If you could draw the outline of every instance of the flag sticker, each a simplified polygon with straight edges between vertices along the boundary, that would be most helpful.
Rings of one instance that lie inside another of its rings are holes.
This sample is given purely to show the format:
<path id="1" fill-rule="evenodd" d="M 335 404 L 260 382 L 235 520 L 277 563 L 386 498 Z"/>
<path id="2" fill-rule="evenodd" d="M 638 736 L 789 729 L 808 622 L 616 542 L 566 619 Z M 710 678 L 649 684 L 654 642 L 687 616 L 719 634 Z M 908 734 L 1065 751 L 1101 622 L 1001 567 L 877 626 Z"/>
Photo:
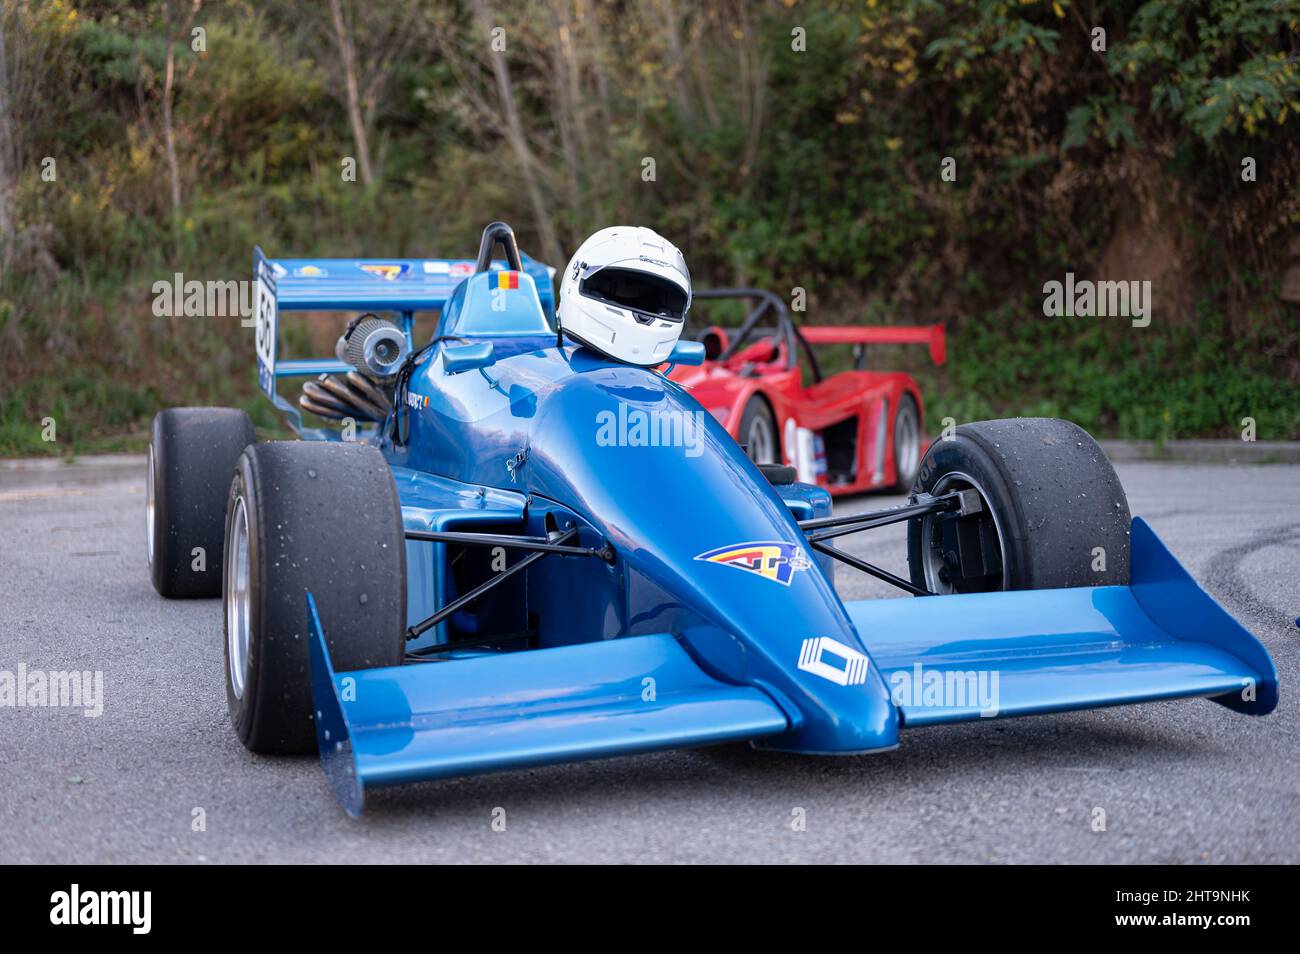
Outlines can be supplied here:
<path id="1" fill-rule="evenodd" d="M 497 282 L 496 287 L 499 289 L 518 289 L 519 272 L 515 271 L 501 271 L 497 273 Z"/>

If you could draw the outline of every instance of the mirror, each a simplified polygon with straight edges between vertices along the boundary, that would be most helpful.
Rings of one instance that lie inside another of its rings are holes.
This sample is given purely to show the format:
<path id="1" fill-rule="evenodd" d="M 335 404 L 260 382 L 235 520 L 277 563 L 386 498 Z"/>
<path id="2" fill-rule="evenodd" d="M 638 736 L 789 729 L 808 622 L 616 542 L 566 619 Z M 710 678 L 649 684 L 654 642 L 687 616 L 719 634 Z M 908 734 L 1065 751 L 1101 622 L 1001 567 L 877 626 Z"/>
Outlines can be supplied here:
<path id="1" fill-rule="evenodd" d="M 495 361 L 494 346 L 490 341 L 444 348 L 443 354 L 444 373 L 452 374 L 470 370 L 478 369 L 492 365 Z"/>
<path id="2" fill-rule="evenodd" d="M 706 349 L 704 343 L 695 341 L 679 340 L 667 359 L 668 363 L 683 365 L 697 366 L 704 363 Z"/>

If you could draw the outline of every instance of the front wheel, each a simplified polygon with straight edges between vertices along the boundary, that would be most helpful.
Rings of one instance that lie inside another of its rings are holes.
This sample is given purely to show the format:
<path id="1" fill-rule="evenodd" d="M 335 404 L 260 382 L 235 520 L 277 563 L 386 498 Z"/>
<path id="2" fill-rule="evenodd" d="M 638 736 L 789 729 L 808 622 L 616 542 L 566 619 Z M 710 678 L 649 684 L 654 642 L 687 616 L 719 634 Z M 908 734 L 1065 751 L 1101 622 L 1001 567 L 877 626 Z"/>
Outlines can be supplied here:
<path id="1" fill-rule="evenodd" d="M 981 509 L 963 516 L 947 512 L 912 519 L 908 526 L 908 561 L 912 584 L 937 594 L 1129 584 L 1130 514 L 1126 496 L 1110 462 L 1092 437 L 1072 422 L 1042 418 L 1021 418 L 965 424 L 933 443 L 922 462 L 915 489 L 936 496 L 959 490 L 975 490 Z"/>
<path id="2" fill-rule="evenodd" d="M 292 754 L 316 751 L 316 736 L 313 718 L 305 594 L 314 595 L 333 666 L 339 672 L 399 665 L 404 658 L 406 613 L 405 548 L 400 503 L 388 465 L 377 449 L 364 445 L 289 440 L 249 446 L 237 462 L 226 509 L 224 619 L 227 701 L 235 732 L 246 747 L 258 753 Z"/>

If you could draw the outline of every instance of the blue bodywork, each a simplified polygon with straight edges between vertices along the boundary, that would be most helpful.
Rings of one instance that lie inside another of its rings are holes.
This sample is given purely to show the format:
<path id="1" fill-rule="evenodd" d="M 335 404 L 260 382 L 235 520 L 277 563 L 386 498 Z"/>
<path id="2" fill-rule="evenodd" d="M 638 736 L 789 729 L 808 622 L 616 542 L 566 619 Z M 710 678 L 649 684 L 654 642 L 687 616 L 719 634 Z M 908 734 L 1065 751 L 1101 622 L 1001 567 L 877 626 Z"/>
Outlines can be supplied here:
<path id="1" fill-rule="evenodd" d="M 347 811 L 360 812 L 367 787 L 537 764 L 745 739 L 766 748 L 844 755 L 893 749 L 904 727 L 1190 696 L 1208 697 L 1245 713 L 1264 714 L 1276 706 L 1277 675 L 1265 648 L 1195 583 L 1142 520 L 1132 521 L 1131 586 L 844 602 L 838 597 L 828 557 L 812 558 L 798 521 L 830 514 L 828 492 L 807 484 L 773 487 L 714 418 L 688 392 L 655 370 L 623 365 L 555 339 L 549 273 L 534 262 L 504 278 L 498 268 L 457 281 L 426 281 L 423 263 L 386 260 L 407 269 L 390 279 L 328 260 L 270 262 L 257 252 L 258 274 L 272 273 L 270 333 L 274 336 L 280 308 L 391 310 L 409 331 L 413 311 L 440 311 L 435 343 L 416 362 L 392 419 L 367 437 L 390 461 L 407 531 L 475 531 L 536 537 L 576 527 L 576 546 L 613 548 L 613 559 L 552 555 L 533 563 L 482 600 L 433 627 L 408 646 L 437 660 L 359 672 L 334 673 L 313 601 L 308 597 L 313 687 L 320 749 L 327 776 Z M 455 544 L 407 539 L 408 623 L 416 624 L 478 582 Z M 457 650 L 457 639 L 528 633 L 527 649 Z M 273 346 L 263 371 L 271 380 L 306 369 L 275 362 Z"/>

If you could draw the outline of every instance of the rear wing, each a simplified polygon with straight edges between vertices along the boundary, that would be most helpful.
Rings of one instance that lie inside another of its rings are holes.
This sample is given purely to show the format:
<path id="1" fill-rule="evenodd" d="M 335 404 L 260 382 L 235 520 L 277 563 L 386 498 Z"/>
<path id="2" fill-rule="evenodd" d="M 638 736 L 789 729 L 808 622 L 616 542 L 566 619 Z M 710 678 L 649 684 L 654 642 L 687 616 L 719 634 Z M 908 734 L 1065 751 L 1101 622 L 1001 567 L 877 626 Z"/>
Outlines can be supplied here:
<path id="1" fill-rule="evenodd" d="M 821 374 L 810 346 L 820 344 L 927 344 L 932 362 L 942 365 L 946 362 L 946 340 L 944 328 L 938 324 L 923 326 L 823 326 L 795 325 L 783 300 L 771 291 L 755 288 L 719 288 L 715 289 L 696 289 L 693 298 L 698 299 L 746 299 L 757 302 L 735 333 L 724 338 L 721 351 L 714 360 L 726 361 L 738 352 L 763 318 L 769 315 L 775 317 L 782 337 L 785 341 L 790 362 L 794 361 L 796 339 L 801 339 L 816 376 L 820 380 Z"/>
<path id="2" fill-rule="evenodd" d="M 927 344 L 931 360 L 940 366 L 946 362 L 946 338 L 944 328 L 938 324 L 925 326 L 801 326 L 799 330 L 803 337 L 810 345 L 826 344 Z"/>
<path id="3" fill-rule="evenodd" d="M 278 359 L 278 319 L 281 311 L 345 311 L 391 313 L 414 349 L 413 332 L 415 312 L 440 311 L 458 285 L 476 271 L 475 259 L 268 259 L 259 247 L 254 249 L 254 315 L 259 387 L 280 409 L 296 416 L 298 411 L 277 395 L 276 381 L 284 377 L 308 377 L 323 373 L 345 373 L 350 366 L 333 358 L 286 360 Z M 554 299 L 550 268 L 522 254 L 520 270 L 533 277 L 546 319 L 554 324 Z M 491 261 L 490 270 L 506 269 L 504 261 Z"/>

